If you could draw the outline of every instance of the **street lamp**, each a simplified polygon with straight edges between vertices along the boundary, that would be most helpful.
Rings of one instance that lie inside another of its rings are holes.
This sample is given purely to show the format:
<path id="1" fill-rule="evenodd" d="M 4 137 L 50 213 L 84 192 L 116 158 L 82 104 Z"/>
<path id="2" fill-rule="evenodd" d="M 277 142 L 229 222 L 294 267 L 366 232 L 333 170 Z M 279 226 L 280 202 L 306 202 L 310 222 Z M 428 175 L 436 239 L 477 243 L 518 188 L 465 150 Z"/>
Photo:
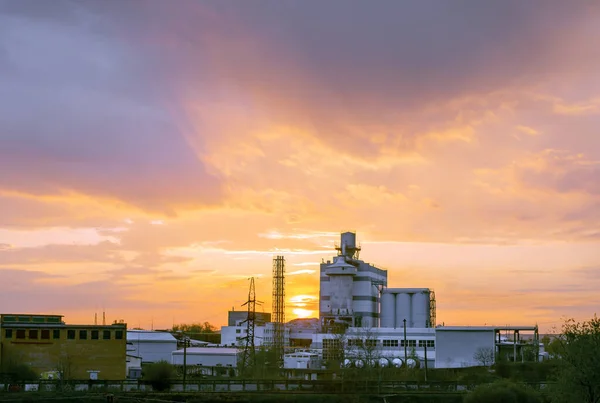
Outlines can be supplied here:
<path id="1" fill-rule="evenodd" d="M 407 355 L 407 347 L 406 328 L 406 319 L 403 319 L 404 338 L 404 358 L 405 358 L 404 362 L 406 370 L 408 370 Z"/>

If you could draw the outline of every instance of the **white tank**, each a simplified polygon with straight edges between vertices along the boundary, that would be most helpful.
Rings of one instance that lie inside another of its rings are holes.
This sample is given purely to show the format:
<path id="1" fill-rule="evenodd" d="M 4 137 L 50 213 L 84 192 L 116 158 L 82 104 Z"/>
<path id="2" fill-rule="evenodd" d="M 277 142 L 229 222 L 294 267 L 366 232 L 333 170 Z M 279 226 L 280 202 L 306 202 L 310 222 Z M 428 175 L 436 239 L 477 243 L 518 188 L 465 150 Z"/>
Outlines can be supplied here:
<path id="1" fill-rule="evenodd" d="M 345 359 L 342 365 L 344 368 L 348 368 L 352 366 L 352 361 L 348 359 Z"/>
<path id="2" fill-rule="evenodd" d="M 427 288 L 422 291 L 414 294 L 412 298 L 412 313 L 413 327 L 420 328 L 430 327 L 430 292 Z"/>
<path id="3" fill-rule="evenodd" d="M 402 367 L 403 363 L 402 359 L 398 358 L 394 358 L 392 361 L 392 365 L 397 368 L 398 368 Z"/>
<path id="4" fill-rule="evenodd" d="M 384 290 L 381 297 L 380 327 L 387 327 L 392 328 L 397 326 L 395 322 L 395 315 L 396 295 L 386 290 Z"/>
<path id="5" fill-rule="evenodd" d="M 341 243 L 340 247 L 344 246 L 344 248 L 348 253 L 356 248 L 356 234 L 351 232 L 346 232 L 341 234 L 341 240 L 340 238 Z"/>
<path id="6" fill-rule="evenodd" d="M 416 360 L 412 358 L 408 358 L 406 364 L 407 367 L 412 369 L 413 368 L 417 368 L 418 366 L 418 360 Z"/>
<path id="7" fill-rule="evenodd" d="M 388 367 L 389 363 L 388 359 L 384 358 L 380 358 L 378 361 L 379 365 L 381 368 L 385 368 Z"/>
<path id="8" fill-rule="evenodd" d="M 373 360 L 373 359 L 368 361 L 369 365 L 369 367 L 374 368 L 377 366 L 377 360 Z"/>
<path id="9" fill-rule="evenodd" d="M 411 294 L 407 293 L 398 293 L 396 296 L 395 322 L 397 328 L 402 328 L 404 325 L 402 320 L 406 319 L 406 327 L 408 328 L 412 327 L 412 321 L 411 312 L 412 312 L 411 305 Z"/>
<path id="10" fill-rule="evenodd" d="M 358 368 L 362 368 L 364 366 L 364 362 L 361 360 L 359 359 L 355 361 L 355 366 Z"/>

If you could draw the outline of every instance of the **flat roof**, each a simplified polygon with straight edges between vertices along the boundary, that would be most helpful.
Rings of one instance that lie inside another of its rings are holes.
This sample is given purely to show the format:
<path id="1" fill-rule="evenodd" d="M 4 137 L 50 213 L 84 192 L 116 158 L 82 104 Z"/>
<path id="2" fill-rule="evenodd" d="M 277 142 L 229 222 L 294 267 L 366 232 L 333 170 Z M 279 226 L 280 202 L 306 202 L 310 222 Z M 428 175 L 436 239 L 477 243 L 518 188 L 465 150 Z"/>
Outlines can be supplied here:
<path id="1" fill-rule="evenodd" d="M 487 331 L 508 330 L 529 331 L 533 331 L 537 330 L 537 326 L 511 326 L 505 325 L 503 326 L 442 326 L 434 328 L 437 331 Z"/>
<path id="2" fill-rule="evenodd" d="M 239 349 L 235 348 L 211 347 L 191 347 L 186 349 L 186 354 L 207 355 L 237 355 L 240 351 Z M 172 352 L 172 354 L 183 355 L 184 351 L 185 350 L 181 349 Z"/>
<path id="3" fill-rule="evenodd" d="M 127 341 L 130 342 L 138 341 L 141 342 L 145 342 L 168 343 L 177 342 L 177 340 L 171 333 L 167 332 L 156 331 L 140 330 L 127 330 Z"/>

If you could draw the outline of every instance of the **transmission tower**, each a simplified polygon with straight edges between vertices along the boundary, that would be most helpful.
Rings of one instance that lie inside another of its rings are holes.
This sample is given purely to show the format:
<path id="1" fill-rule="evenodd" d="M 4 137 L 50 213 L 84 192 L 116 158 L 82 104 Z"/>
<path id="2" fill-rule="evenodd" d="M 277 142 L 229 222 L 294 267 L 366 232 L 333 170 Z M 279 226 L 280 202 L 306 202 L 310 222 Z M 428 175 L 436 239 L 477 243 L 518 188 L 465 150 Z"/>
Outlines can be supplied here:
<path id="1" fill-rule="evenodd" d="M 255 335 L 256 304 L 261 304 L 261 302 L 256 300 L 254 277 L 250 278 L 250 286 L 248 296 L 248 300 L 241 306 L 247 306 L 247 318 L 244 322 L 246 323 L 246 328 L 245 345 L 242 358 L 242 372 L 246 371 L 250 368 L 254 368 L 256 364 L 255 345 Z"/>
<path id="2" fill-rule="evenodd" d="M 277 367 L 282 367 L 285 342 L 285 258 L 282 256 L 277 256 L 273 258 L 273 270 L 272 274 L 273 278 L 273 299 L 272 306 L 274 329 L 273 347 L 274 349 Z"/>

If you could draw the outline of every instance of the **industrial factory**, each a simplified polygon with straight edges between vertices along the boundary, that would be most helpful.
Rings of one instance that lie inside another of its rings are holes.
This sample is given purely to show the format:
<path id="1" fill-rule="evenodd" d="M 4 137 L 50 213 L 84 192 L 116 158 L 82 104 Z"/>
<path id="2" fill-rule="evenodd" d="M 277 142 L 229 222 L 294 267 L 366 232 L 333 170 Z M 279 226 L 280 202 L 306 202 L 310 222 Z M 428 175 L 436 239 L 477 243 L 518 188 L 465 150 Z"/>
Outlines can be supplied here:
<path id="1" fill-rule="evenodd" d="M 260 345 L 270 345 L 285 352 L 285 358 L 281 361 L 286 367 L 309 368 L 315 367 L 315 356 L 331 368 L 331 362 L 343 367 L 392 366 L 450 368 L 483 365 L 488 365 L 498 357 L 519 361 L 533 355 L 525 352 L 533 351 L 534 360 L 538 359 L 539 336 L 537 326 L 436 326 L 436 301 L 434 291 L 428 288 L 401 288 L 388 286 L 387 271 L 360 260 L 361 247 L 357 244 L 355 232 L 341 233 L 340 243 L 334 247 L 338 255 L 320 264 L 319 322 L 293 321 L 280 328 L 272 323 L 255 327 L 252 310 L 248 311 L 247 320 L 232 326 L 222 327 L 222 344 L 230 346 L 242 346 L 248 351 Z M 274 317 L 283 318 L 284 274 L 283 256 L 274 259 L 273 284 Z M 252 293 L 247 301 L 250 307 L 254 298 Z"/>

